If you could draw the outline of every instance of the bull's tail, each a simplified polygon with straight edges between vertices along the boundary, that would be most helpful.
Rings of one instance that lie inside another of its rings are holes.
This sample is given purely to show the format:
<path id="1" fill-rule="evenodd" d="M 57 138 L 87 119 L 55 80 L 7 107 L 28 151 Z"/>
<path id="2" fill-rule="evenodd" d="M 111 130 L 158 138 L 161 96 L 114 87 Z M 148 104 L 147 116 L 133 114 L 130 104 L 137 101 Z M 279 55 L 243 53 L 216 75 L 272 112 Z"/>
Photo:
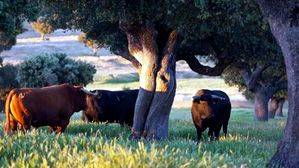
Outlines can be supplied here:
<path id="1" fill-rule="evenodd" d="M 11 127 L 12 123 L 11 125 L 12 119 L 11 120 L 12 115 L 11 117 L 12 113 L 11 115 L 10 105 L 12 97 L 15 95 L 16 91 L 15 89 L 14 89 L 10 91 L 6 99 L 5 106 L 6 122 L 4 126 L 4 129 L 6 133 L 9 133 L 10 132 L 12 128 Z"/>

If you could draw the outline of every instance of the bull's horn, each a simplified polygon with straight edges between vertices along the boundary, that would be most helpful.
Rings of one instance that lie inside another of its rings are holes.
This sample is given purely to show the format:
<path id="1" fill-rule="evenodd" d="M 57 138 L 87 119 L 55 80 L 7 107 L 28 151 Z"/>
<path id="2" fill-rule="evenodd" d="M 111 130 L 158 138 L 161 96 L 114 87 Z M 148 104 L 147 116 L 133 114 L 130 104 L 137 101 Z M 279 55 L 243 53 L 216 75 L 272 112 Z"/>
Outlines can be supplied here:
<path id="1" fill-rule="evenodd" d="M 224 100 L 226 99 L 217 95 L 212 95 L 210 96 L 214 99 L 218 99 L 223 101 Z"/>
<path id="2" fill-rule="evenodd" d="M 200 100 L 201 96 L 196 95 L 196 96 L 191 97 L 194 99 L 192 100 Z"/>
<path id="3" fill-rule="evenodd" d="M 96 94 L 89 91 L 83 88 L 81 90 L 87 94 L 97 96 Z"/>

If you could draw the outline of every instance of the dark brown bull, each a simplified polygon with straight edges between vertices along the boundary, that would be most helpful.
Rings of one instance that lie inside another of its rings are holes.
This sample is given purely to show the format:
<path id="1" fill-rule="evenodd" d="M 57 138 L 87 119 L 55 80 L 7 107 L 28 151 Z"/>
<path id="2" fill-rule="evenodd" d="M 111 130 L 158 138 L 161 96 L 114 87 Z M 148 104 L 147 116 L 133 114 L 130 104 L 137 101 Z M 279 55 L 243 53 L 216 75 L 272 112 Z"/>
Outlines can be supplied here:
<path id="1" fill-rule="evenodd" d="M 5 106 L 6 122 L 4 128 L 5 132 L 9 133 L 16 130 L 18 126 L 24 130 L 28 130 L 32 126 L 36 128 L 42 126 L 50 126 L 52 130 L 58 133 L 63 132 L 69 123 L 70 119 L 74 112 L 77 112 L 88 108 L 96 110 L 97 108 L 96 103 L 94 103 L 95 99 L 93 94 L 85 90 L 80 86 L 74 86 L 67 84 L 60 85 L 56 85 L 47 87 L 39 88 L 29 88 L 13 89 L 8 95 Z"/>
<path id="2" fill-rule="evenodd" d="M 227 128 L 230 116 L 231 110 L 231 105 L 230 100 L 226 93 L 216 90 L 206 90 L 202 89 L 204 90 L 199 90 L 193 98 L 192 109 L 191 109 L 193 121 L 197 131 L 197 140 L 199 141 L 201 137 L 202 132 L 209 128 L 209 132 L 208 133 L 212 141 L 214 138 L 218 139 L 221 128 L 223 125 L 223 131 L 226 137 L 227 132 Z"/>

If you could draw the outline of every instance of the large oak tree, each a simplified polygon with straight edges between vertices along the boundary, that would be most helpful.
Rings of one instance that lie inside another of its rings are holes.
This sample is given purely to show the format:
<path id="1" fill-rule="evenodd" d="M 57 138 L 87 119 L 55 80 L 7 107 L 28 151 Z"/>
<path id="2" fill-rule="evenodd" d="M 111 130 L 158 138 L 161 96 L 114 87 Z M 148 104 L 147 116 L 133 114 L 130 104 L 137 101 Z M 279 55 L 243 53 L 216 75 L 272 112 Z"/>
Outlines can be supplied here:
<path id="1" fill-rule="evenodd" d="M 99 43 L 107 45 L 113 53 L 117 54 L 130 61 L 137 68 L 140 78 L 140 90 L 136 104 L 132 136 L 134 138 L 144 137 L 150 139 L 162 139 L 166 137 L 168 133 L 168 120 L 176 89 L 175 62 L 179 60 L 185 60 L 192 70 L 200 74 L 215 76 L 220 75 L 223 71 L 233 60 L 238 58 L 247 48 L 253 50 L 254 48 L 250 47 L 253 43 L 257 43 L 258 37 L 254 38 L 255 35 L 262 33 L 267 29 L 256 4 L 251 3 L 251 1 L 224 1 L 214 0 L 195 2 L 191 0 L 101 0 L 89 1 L 81 0 L 77 1 L 63 0 L 40 0 L 43 11 L 42 16 L 48 19 L 48 22 L 57 28 L 72 29 L 79 29 L 86 33 L 87 38 L 100 41 Z M 214 67 L 205 66 L 196 58 L 201 55 L 205 55 L 210 60 L 216 62 Z"/>
<path id="2" fill-rule="evenodd" d="M 283 138 L 278 145 L 278 149 L 268 165 L 270 167 L 298 167 L 299 163 L 299 118 L 299 103 L 298 99 L 299 93 L 299 4 L 298 0 L 257 0 L 266 18 L 269 22 L 272 32 L 277 40 L 282 49 L 284 56 L 287 71 L 288 87 L 288 97 L 289 105 L 288 118 Z"/>

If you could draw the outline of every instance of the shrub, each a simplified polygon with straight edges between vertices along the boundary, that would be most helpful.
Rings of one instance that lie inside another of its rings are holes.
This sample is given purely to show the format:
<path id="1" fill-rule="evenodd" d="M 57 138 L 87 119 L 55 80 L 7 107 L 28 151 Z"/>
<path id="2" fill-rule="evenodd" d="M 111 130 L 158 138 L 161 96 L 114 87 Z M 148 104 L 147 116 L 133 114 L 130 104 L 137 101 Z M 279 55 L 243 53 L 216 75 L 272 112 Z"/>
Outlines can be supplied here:
<path id="1" fill-rule="evenodd" d="M 17 71 L 18 73 L 17 67 L 12 65 L 8 64 L 4 66 L 2 64 L 2 58 L 0 61 L 1 62 L 0 69 L 0 113 L 4 108 L 4 104 L 6 96 L 9 91 L 14 88 L 19 87 L 19 84 L 17 80 L 16 81 L 17 75 Z"/>
<path id="2" fill-rule="evenodd" d="M 45 35 L 48 34 L 52 33 L 54 30 L 54 29 L 50 24 L 45 21 L 41 19 L 39 19 L 36 21 L 31 23 L 33 29 L 39 33 L 40 33 L 42 40 L 46 40 L 46 39 Z"/>
<path id="3" fill-rule="evenodd" d="M 29 59 L 22 63 L 20 65 L 18 76 L 18 80 L 20 84 L 24 87 L 41 87 L 56 84 L 68 83 L 76 85 L 86 85 L 93 81 L 93 76 L 96 72 L 95 67 L 87 63 L 80 61 L 76 61 L 69 58 L 64 54 L 55 53 L 50 55 L 46 54 L 37 56 L 33 58 Z"/>

